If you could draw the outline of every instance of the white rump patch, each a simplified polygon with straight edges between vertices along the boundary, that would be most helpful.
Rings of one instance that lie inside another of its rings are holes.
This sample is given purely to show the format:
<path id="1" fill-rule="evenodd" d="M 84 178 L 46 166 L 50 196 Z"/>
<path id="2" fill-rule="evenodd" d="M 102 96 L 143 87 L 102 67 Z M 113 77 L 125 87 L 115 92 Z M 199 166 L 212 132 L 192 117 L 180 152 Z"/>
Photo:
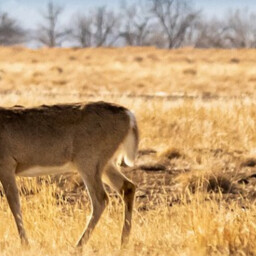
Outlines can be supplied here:
<path id="1" fill-rule="evenodd" d="M 130 128 L 132 128 L 136 126 L 136 120 L 134 114 L 129 110 L 125 112 L 128 114 L 128 115 L 130 119 Z"/>
<path id="2" fill-rule="evenodd" d="M 137 150 L 136 139 L 133 130 L 133 128 L 137 126 L 136 124 L 136 120 L 134 115 L 131 111 L 127 110 L 126 112 L 129 117 L 130 122 L 129 125 L 129 129 L 126 136 L 124 140 L 115 154 L 113 158 L 113 159 L 116 164 L 117 165 L 121 165 L 122 161 L 124 161 L 127 166 L 132 167 L 134 166 L 134 161 L 136 156 Z"/>

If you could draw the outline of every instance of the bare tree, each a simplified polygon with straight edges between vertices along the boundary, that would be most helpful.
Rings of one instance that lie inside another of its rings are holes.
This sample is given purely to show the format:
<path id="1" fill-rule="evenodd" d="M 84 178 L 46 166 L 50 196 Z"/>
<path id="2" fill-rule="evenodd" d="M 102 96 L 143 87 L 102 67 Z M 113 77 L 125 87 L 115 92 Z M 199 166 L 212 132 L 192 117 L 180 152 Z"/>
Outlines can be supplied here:
<path id="1" fill-rule="evenodd" d="M 229 47 L 228 38 L 228 34 L 230 29 L 226 21 L 222 19 L 218 19 L 214 18 L 207 21 L 206 17 L 195 23 L 194 29 L 193 27 L 192 35 L 190 39 L 191 43 L 194 47 L 201 48 L 207 48 L 211 47 L 216 48 L 227 48 Z"/>
<path id="2" fill-rule="evenodd" d="M 62 14 L 63 10 L 63 8 L 57 5 L 53 4 L 53 2 L 48 2 L 47 8 L 47 12 L 46 13 L 42 13 L 42 17 L 44 18 L 46 24 L 44 25 L 39 25 L 38 34 L 37 38 L 39 42 L 46 46 L 51 47 L 60 46 L 65 39 L 69 32 L 67 29 L 60 29 L 58 25 L 60 15 Z"/>
<path id="3" fill-rule="evenodd" d="M 150 34 L 151 30 L 150 25 L 150 15 L 147 11 L 146 7 L 140 3 L 135 5 L 124 7 L 123 23 L 123 27 L 120 32 L 120 36 L 124 39 L 126 45 L 139 46 L 146 45 L 150 44 L 149 39 Z"/>
<path id="4" fill-rule="evenodd" d="M 256 46 L 256 14 L 254 13 L 249 13 L 248 10 L 238 10 L 234 11 L 230 11 L 227 19 L 228 21 L 228 25 L 230 29 L 229 33 L 230 47 L 242 48 L 245 47 L 251 47 L 255 48 Z"/>
<path id="5" fill-rule="evenodd" d="M 21 43 L 25 41 L 25 38 L 26 34 L 25 30 L 21 28 L 22 27 L 18 25 L 16 20 L 15 19 L 10 17 L 7 13 L 0 13 L 0 45 L 11 45 Z"/>
<path id="6" fill-rule="evenodd" d="M 119 22 L 119 18 L 114 12 L 110 11 L 107 10 L 106 7 L 98 7 L 95 11 L 93 15 L 93 38 L 94 44 L 96 47 L 105 46 L 111 46 L 115 43 L 119 36 L 117 26 Z"/>
<path id="7" fill-rule="evenodd" d="M 166 38 L 167 42 L 167 48 L 173 48 L 180 47 L 184 43 L 188 30 L 193 24 L 199 16 L 200 12 L 194 10 L 187 0 L 149 0 L 151 3 L 151 12 L 156 19 L 164 34 Z"/>
<path id="8" fill-rule="evenodd" d="M 92 41 L 93 37 L 92 26 L 92 17 L 90 17 L 83 15 L 77 15 L 77 17 L 75 20 L 74 27 L 72 33 L 72 35 L 75 39 L 79 43 L 81 47 L 88 47 L 92 46 Z"/>
<path id="9" fill-rule="evenodd" d="M 196 23 L 194 34 L 194 47 L 206 48 L 210 47 L 221 48 L 233 48 L 256 47 L 256 26 L 255 22 L 256 18 L 256 15 L 245 10 L 243 11 L 238 10 L 234 11 L 230 11 L 225 17 L 216 19 L 216 18 L 210 20 L 204 19 Z"/>

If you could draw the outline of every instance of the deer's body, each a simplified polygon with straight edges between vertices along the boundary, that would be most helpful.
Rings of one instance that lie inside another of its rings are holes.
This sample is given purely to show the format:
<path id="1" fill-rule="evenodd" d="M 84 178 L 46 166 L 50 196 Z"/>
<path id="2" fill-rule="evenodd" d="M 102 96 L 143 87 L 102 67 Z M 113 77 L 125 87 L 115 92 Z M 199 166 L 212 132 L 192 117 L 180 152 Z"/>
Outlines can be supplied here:
<path id="1" fill-rule="evenodd" d="M 93 210 L 92 217 L 80 239 L 78 245 L 87 241 L 107 203 L 108 199 L 103 184 L 106 183 L 116 190 L 123 198 L 125 205 L 125 217 L 122 238 L 123 243 L 127 241 L 131 225 L 131 214 L 135 189 L 134 185 L 118 170 L 116 163 L 123 160 L 129 165 L 134 161 L 138 144 L 138 132 L 135 118 L 130 111 L 120 106 L 102 102 L 85 104 L 72 104 L 48 106 L 43 106 L 36 108 L 27 108 L 16 107 L 7 109 L 0 107 L 0 180 L 3 185 L 8 201 L 16 222 L 21 239 L 26 242 L 27 238 L 24 230 L 20 208 L 19 197 L 14 175 L 27 176 L 35 176 L 63 172 L 75 169 L 80 173 L 87 187 L 91 199 Z"/>

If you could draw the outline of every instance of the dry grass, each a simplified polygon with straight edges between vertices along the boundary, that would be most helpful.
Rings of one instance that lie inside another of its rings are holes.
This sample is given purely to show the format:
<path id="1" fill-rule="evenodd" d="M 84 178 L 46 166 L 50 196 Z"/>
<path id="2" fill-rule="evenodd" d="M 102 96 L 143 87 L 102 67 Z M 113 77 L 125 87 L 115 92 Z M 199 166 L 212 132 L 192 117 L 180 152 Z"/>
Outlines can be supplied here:
<path id="1" fill-rule="evenodd" d="M 0 49 L 0 90 L 2 106 L 21 105 L 29 106 L 41 104 L 95 100 L 104 100 L 119 103 L 132 109 L 137 117 L 141 133 L 140 149 L 136 168 L 124 171 L 138 186 L 131 239 L 127 249 L 119 250 L 122 217 L 120 200 L 112 193 L 111 202 L 89 243 L 83 249 L 83 255 L 256 255 L 256 210 L 254 202 L 256 195 L 255 189 L 256 109 L 255 95 L 256 81 L 256 72 L 253 64 L 256 60 L 256 50 L 203 50 L 185 49 L 170 51 L 151 48 L 93 49 L 53 49 L 29 50 L 17 47 Z M 0 255 L 79 255 L 78 251 L 73 247 L 89 216 L 90 206 L 87 196 L 78 177 L 72 183 L 69 178 L 52 177 L 52 179 L 18 179 L 22 194 L 22 207 L 27 231 L 31 245 L 28 249 L 20 246 L 16 228 L 5 198 L 0 196 Z"/>
<path id="2" fill-rule="evenodd" d="M 185 49 L 169 51 L 152 48 L 132 48 L 108 49 L 53 49 L 29 50 L 17 47 L 15 48 L 0 48 L 0 55 L 1 64 L 0 71 L 2 92 L 13 92 L 22 93 L 24 89 L 32 91 L 38 90 L 42 93 L 58 92 L 67 94 L 71 93 L 92 94 L 98 95 L 99 92 L 149 94 L 157 92 L 172 93 L 183 93 L 208 96 L 217 94 L 226 96 L 255 95 L 256 72 L 253 64 L 256 60 L 255 50 L 205 50 Z"/>

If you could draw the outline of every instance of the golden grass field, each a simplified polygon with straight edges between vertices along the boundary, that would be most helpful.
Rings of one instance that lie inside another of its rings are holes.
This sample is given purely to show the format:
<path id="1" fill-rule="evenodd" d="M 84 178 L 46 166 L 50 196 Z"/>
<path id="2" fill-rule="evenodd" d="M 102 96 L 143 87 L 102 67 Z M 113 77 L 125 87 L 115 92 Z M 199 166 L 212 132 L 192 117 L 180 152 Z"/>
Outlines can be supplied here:
<path id="1" fill-rule="evenodd" d="M 1 106 L 23 105 L 28 106 L 69 102 L 104 100 L 121 104 L 133 110 L 137 118 L 140 130 L 140 148 L 135 168 L 123 170 L 137 185 L 132 234 L 128 246 L 123 249 L 119 248 L 122 218 L 122 206 L 118 197 L 111 191 L 110 196 L 110 203 L 89 242 L 83 249 L 82 255 L 256 255 L 256 178 L 256 108 L 256 50 L 203 50 L 195 49 L 161 50 L 153 48 L 69 49 L 47 49 L 31 50 L 20 47 L 0 48 L 0 86 Z M 74 246 L 88 219 L 90 212 L 90 204 L 85 190 L 78 176 L 53 177 L 18 179 L 21 192 L 22 207 L 25 224 L 30 243 L 28 248 L 21 246 L 14 221 L 4 196 L 0 196 L 0 255 L 81 255 Z"/>

